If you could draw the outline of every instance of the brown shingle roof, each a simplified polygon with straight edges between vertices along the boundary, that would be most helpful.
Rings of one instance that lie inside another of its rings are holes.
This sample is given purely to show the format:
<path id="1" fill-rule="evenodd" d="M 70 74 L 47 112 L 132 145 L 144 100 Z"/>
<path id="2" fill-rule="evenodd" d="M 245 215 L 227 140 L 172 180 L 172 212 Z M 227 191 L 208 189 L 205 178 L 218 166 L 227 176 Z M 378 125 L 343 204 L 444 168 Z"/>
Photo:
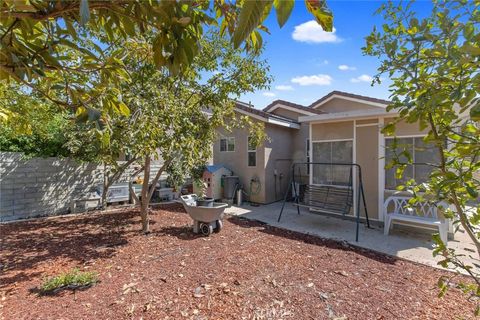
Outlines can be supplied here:
<path id="1" fill-rule="evenodd" d="M 308 112 L 318 114 L 324 114 L 325 112 L 308 107 L 283 100 L 275 100 L 264 108 L 263 111 L 266 112 L 270 112 L 270 108 L 271 110 L 275 105 L 280 104 Z"/>
<path id="2" fill-rule="evenodd" d="M 319 104 L 331 97 L 331 96 L 336 95 L 352 98 L 363 100 L 369 102 L 379 103 L 388 105 L 391 104 L 391 101 L 366 96 L 339 91 L 336 90 L 329 93 L 313 103 L 308 107 L 312 108 L 312 110 L 314 106 Z"/>

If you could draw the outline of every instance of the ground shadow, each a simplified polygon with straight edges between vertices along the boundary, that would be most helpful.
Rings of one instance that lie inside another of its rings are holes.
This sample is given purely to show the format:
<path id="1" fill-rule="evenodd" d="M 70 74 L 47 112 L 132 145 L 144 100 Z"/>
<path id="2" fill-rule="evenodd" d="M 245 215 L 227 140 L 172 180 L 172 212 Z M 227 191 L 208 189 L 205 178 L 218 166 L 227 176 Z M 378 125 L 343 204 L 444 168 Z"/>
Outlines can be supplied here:
<path id="1" fill-rule="evenodd" d="M 345 241 L 341 241 L 323 238 L 277 227 L 271 226 L 263 222 L 251 220 L 243 217 L 235 216 L 231 216 L 226 219 L 230 222 L 243 228 L 262 228 L 258 231 L 268 234 L 285 238 L 291 240 L 302 242 L 309 244 L 325 247 L 331 249 L 354 252 L 354 253 L 359 254 L 367 258 L 386 264 L 393 264 L 400 259 L 399 258 L 382 253 L 352 245 Z"/>
<path id="2" fill-rule="evenodd" d="M 137 210 L 130 210 L 90 214 L 79 216 L 50 219 L 41 219 L 0 225 L 1 240 L 0 244 L 2 253 L 0 264 L 0 289 L 8 287 L 15 283 L 27 281 L 39 276 L 38 272 L 31 272 L 39 264 L 47 261 L 54 263 L 58 259 L 65 259 L 79 265 L 86 264 L 95 259 L 107 258 L 115 255 L 117 248 L 126 245 L 131 237 L 141 235 Z"/>

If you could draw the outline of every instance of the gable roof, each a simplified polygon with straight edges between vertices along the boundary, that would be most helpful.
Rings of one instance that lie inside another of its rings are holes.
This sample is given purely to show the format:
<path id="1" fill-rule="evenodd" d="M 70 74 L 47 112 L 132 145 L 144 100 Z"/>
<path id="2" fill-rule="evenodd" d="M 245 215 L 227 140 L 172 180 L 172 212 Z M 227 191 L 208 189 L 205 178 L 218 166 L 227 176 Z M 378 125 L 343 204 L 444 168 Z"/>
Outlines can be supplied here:
<path id="1" fill-rule="evenodd" d="M 313 109 L 319 107 L 332 99 L 337 98 L 342 98 L 348 100 L 360 102 L 373 105 L 379 107 L 385 107 L 392 103 L 391 101 L 360 95 L 336 90 L 329 93 L 323 97 L 311 104 L 309 107 Z"/>
<path id="2" fill-rule="evenodd" d="M 299 128 L 299 123 L 296 121 L 289 118 L 283 117 L 266 112 L 262 110 L 256 109 L 251 105 L 240 101 L 235 101 L 235 110 L 240 113 L 250 116 L 261 121 L 277 125 L 294 128 Z"/>
<path id="3" fill-rule="evenodd" d="M 325 112 L 308 107 L 283 100 L 275 100 L 264 108 L 263 111 L 271 113 L 272 112 L 278 108 L 283 108 L 289 110 L 295 111 L 306 115 L 322 114 Z"/>

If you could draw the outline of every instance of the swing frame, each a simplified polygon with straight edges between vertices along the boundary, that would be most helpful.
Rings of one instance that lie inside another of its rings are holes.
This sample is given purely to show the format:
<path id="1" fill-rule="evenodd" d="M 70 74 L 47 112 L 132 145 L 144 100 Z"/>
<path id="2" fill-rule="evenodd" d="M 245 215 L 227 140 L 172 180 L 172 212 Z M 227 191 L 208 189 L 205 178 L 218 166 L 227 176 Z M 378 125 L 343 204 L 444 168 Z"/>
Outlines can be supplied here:
<path id="1" fill-rule="evenodd" d="M 310 204 L 300 204 L 299 201 L 300 196 L 296 186 L 295 175 L 295 168 L 306 165 L 309 169 L 313 165 L 338 166 L 350 167 L 350 172 L 349 183 L 347 187 L 351 189 L 353 193 L 352 196 L 352 206 L 348 207 L 348 212 L 354 204 L 356 207 L 356 230 L 355 241 L 358 242 L 359 235 L 360 215 L 360 210 L 361 202 L 363 202 L 363 206 L 365 213 L 367 227 L 370 228 L 368 213 L 363 185 L 362 173 L 361 166 L 356 163 L 346 163 L 324 162 L 296 162 L 291 165 L 292 174 L 289 185 L 286 191 L 281 209 L 277 221 L 280 222 L 289 194 L 293 191 L 294 195 L 294 204 L 297 208 L 297 214 L 300 215 L 300 207 L 305 207 L 316 210 L 317 214 L 325 213 L 329 213 L 328 211 L 321 207 Z M 358 191 L 356 195 L 356 199 L 354 199 L 354 189 L 355 187 L 353 183 L 353 171 L 356 172 L 358 179 L 357 183 L 358 187 Z M 307 184 L 307 187 L 314 185 L 312 184 Z M 333 185 L 328 187 L 339 187 L 337 186 Z M 346 215 L 346 209 L 342 214 Z M 312 170 L 310 169 L 310 174 L 312 174 Z"/>

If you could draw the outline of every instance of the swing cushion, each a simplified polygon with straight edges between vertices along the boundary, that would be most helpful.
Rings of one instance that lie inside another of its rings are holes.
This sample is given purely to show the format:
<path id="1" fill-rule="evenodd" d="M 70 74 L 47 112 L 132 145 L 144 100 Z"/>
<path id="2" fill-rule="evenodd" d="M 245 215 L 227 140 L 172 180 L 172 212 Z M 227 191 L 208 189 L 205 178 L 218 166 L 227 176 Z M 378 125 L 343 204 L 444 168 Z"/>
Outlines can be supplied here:
<path id="1" fill-rule="evenodd" d="M 319 186 L 317 185 L 307 185 L 305 189 L 304 202 L 313 209 L 332 213 L 349 214 L 351 209 L 353 200 L 353 195 L 351 187 L 340 186 L 324 185 Z"/>

